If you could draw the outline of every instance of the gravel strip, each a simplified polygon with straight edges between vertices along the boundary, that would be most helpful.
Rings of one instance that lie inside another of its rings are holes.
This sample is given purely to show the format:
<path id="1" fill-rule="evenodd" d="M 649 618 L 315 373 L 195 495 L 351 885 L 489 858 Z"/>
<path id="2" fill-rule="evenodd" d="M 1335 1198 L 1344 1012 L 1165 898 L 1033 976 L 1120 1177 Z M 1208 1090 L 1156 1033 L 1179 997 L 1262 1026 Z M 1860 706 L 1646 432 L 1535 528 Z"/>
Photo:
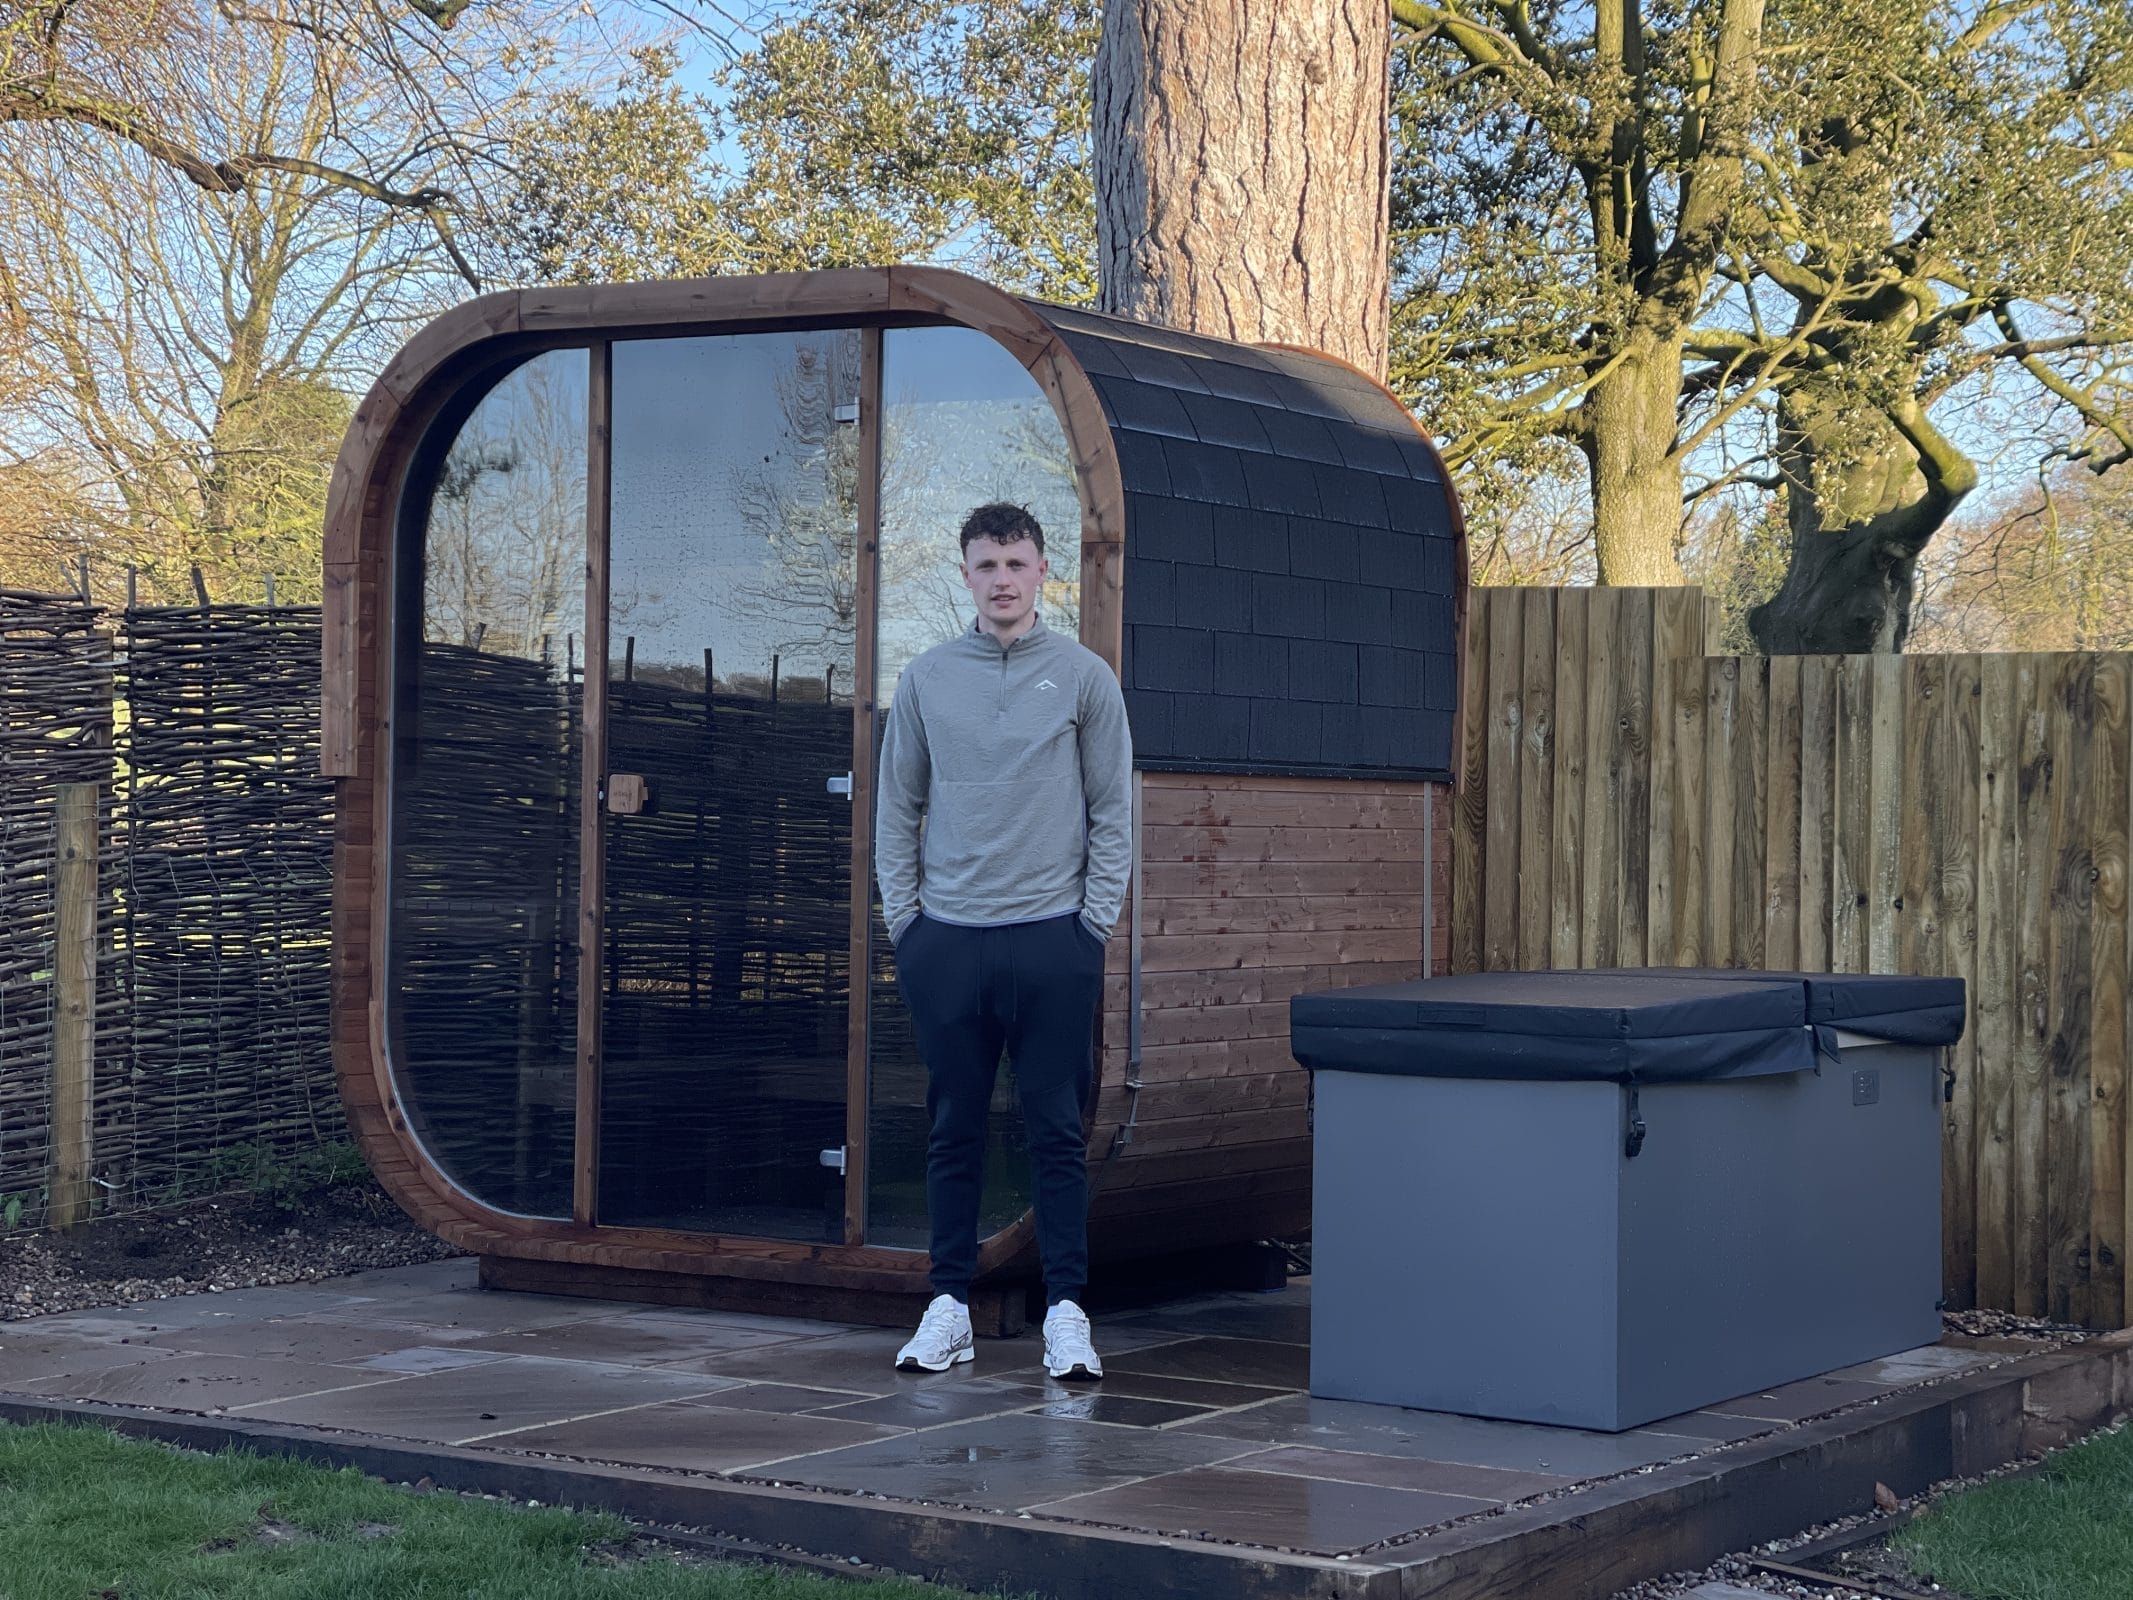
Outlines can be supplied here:
<path id="1" fill-rule="evenodd" d="M 1943 1312 L 1943 1325 L 1949 1333 L 1981 1338 L 2004 1338 L 2058 1344 L 2078 1343 L 2093 1337 L 2095 1331 L 2075 1325 L 2055 1323 L 2045 1319 L 2021 1316 L 2010 1312 L 1981 1310 Z"/>
<path id="2" fill-rule="evenodd" d="M 0 1323 L 43 1315 L 164 1299 L 175 1295 L 312 1281 L 368 1269 L 411 1265 L 461 1254 L 415 1225 L 383 1193 L 366 1184 L 350 1184 L 318 1192 L 293 1207 L 239 1195 L 203 1202 L 179 1213 L 97 1220 L 67 1234 L 38 1232 L 0 1235 Z"/>
<path id="3" fill-rule="evenodd" d="M 1701 1585 L 1717 1582 L 1788 1600 L 1859 1600 L 1858 1592 L 1833 1585 L 1817 1585 L 1756 1571 L 1737 1553 L 1696 1574 L 1672 1574 L 1620 1590 L 1612 1600 L 1688 1600 Z M 1857 1530 L 1871 1523 L 1888 1523 L 1951 1496 L 2003 1478 L 2031 1472 L 2060 1452 L 2054 1451 L 2040 1458 L 2013 1461 L 1982 1475 L 1939 1482 L 1921 1494 L 1898 1503 L 1892 1514 L 1878 1512 L 1834 1520 L 1785 1539 L 1756 1546 L 1749 1554 L 1787 1562 L 1790 1553 L 1826 1536 Z M 1856 1580 L 1871 1583 L 1887 1578 L 1891 1589 L 1909 1588 L 1958 1600 L 1962 1597 L 1920 1578 L 1906 1578 L 1907 1565 L 1876 1542 L 1857 1546 L 1846 1569 Z M 2096 1439 L 2129 1425 L 2123 1422 L 2088 1436 Z"/>

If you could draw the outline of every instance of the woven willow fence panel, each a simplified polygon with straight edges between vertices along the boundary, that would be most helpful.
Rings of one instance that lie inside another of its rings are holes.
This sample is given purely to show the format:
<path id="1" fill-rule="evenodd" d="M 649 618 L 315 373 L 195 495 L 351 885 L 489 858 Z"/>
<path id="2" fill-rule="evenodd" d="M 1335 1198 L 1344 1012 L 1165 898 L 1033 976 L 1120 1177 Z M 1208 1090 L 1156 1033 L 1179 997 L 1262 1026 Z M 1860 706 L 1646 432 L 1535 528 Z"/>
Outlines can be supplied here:
<path id="1" fill-rule="evenodd" d="M 331 894 L 331 782 L 318 777 L 319 621 L 314 609 L 217 608 L 129 612 L 122 633 L 122 808 L 125 882 L 120 931 L 133 1008 L 129 1081 L 113 1088 L 127 1102 L 126 1129 L 102 1176 L 121 1185 L 112 1203 L 135 1206 L 232 1179 L 339 1136 L 342 1129 L 331 1077 L 328 1009 Z"/>
<path id="2" fill-rule="evenodd" d="M 396 1066 L 410 1086 L 406 1104 L 427 1149 L 471 1190 L 531 1215 L 568 1216 L 572 1205 L 578 981 L 578 781 L 582 732 L 581 692 L 556 685 L 544 663 L 429 642 L 417 657 L 412 694 L 399 706 L 401 747 L 396 763 L 390 1028 Z"/>
<path id="3" fill-rule="evenodd" d="M 112 766 L 112 645 L 101 612 L 74 602 L 0 592 L 0 1216 L 32 1221 L 42 1210 L 47 1177 L 53 1048 L 55 801 L 60 784 L 97 783 L 106 849 L 99 868 L 98 1006 L 94 1027 L 95 1058 L 123 1065 L 127 1052 L 126 1016 L 110 937 L 118 866 L 109 846 Z"/>
<path id="4" fill-rule="evenodd" d="M 59 784 L 98 783 L 101 852 L 92 1167 L 99 1213 L 139 1211 L 229 1185 L 344 1136 L 331 1079 L 327 1006 L 332 784 L 317 777 L 319 624 L 316 610 L 225 607 L 135 611 L 113 618 L 72 599 L 0 595 L 0 1208 L 19 1200 L 18 1224 L 41 1221 L 50 1164 L 53 806 Z"/>

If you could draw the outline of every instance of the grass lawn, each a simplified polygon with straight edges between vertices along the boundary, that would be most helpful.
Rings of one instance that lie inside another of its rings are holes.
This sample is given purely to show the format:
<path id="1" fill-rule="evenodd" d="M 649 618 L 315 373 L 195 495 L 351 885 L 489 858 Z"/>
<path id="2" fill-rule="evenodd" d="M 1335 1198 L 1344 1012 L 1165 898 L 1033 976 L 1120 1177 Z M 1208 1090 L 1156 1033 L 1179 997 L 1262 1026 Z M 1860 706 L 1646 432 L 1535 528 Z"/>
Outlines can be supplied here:
<path id="1" fill-rule="evenodd" d="M 2133 1427 L 2067 1449 L 2036 1475 L 1991 1484 L 1953 1496 L 1901 1530 L 1892 1541 L 1920 1573 L 1972 1600 L 2122 1600 L 2133 1591 Z"/>
<path id="2" fill-rule="evenodd" d="M 833 1600 L 945 1600 L 951 1592 L 906 1582 L 845 1582 L 765 1567 L 707 1564 L 642 1548 L 628 1524 L 610 1516 L 415 1493 L 361 1475 L 243 1453 L 208 1456 L 120 1438 L 102 1428 L 0 1425 L 0 1600 L 221 1600 L 225 1598 L 364 1600 Z"/>

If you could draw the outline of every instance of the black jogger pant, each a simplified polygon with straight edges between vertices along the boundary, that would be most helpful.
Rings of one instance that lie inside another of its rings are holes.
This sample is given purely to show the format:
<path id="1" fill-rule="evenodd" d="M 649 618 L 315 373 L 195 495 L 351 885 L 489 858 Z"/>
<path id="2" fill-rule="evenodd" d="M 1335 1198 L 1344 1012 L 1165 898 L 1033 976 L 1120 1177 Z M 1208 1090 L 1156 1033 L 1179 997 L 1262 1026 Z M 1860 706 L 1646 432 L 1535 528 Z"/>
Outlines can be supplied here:
<path id="1" fill-rule="evenodd" d="M 920 913 L 895 947 L 899 982 L 928 1071 L 930 1131 L 927 1180 L 933 1290 L 967 1300 L 976 1263 L 983 1157 L 994 1084 L 1003 1049 L 1015 1068 L 1031 1162 L 1037 1230 L 1048 1305 L 1080 1297 L 1086 1285 L 1088 1192 L 1083 1112 L 1093 1073 L 1093 1026 L 1102 983 L 1104 948 L 1075 913 L 1037 921 L 978 927 L 939 922 Z"/>

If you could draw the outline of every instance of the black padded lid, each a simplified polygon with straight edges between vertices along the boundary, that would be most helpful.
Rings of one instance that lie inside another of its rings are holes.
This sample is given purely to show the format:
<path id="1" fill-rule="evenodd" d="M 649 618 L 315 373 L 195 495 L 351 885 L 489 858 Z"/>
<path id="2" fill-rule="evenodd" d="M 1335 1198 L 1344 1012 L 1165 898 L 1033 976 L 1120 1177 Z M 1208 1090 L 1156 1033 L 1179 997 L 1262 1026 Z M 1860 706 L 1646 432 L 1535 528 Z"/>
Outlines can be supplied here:
<path id="1" fill-rule="evenodd" d="M 1297 995 L 1291 1006 L 1292 1052 L 1306 1067 L 1418 1076 L 1679 1081 L 1811 1070 L 1815 1059 L 1803 985 L 1717 979 L 1651 969 L 1604 972 L 1495 972 Z"/>
<path id="2" fill-rule="evenodd" d="M 1717 968 L 1671 968 L 1663 969 L 1602 969 L 1620 973 L 1658 971 L 1693 980 L 1730 984 L 1757 982 L 1803 989 L 1809 1022 L 1904 1043 L 1942 1045 L 1959 1041 L 1965 1022 L 1965 984 L 1962 978 L 1912 975 L 1827 973 Z"/>
<path id="3" fill-rule="evenodd" d="M 1804 992 L 1753 980 L 1726 984 L 1652 968 L 1606 971 L 1487 972 L 1297 995 L 1292 1004 L 1292 1023 L 1510 1031 L 1573 1037 L 1660 1037 L 1803 1025 L 1807 1022 Z"/>

